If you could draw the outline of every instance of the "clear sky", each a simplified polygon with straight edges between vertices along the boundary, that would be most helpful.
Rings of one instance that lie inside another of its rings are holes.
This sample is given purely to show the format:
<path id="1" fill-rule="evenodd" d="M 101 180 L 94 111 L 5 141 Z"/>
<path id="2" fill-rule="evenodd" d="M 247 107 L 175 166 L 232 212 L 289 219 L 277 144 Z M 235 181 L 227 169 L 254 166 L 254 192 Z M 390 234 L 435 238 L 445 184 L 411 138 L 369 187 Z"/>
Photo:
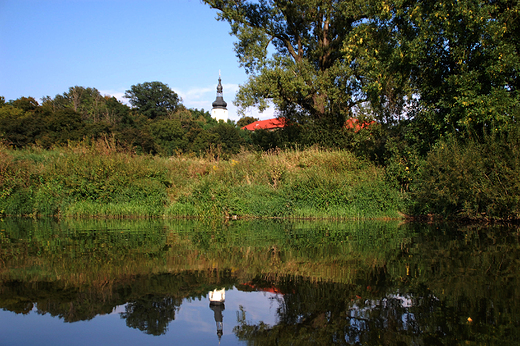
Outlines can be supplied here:
<path id="1" fill-rule="evenodd" d="M 157 81 L 163 82 L 181 96 L 186 107 L 210 110 L 216 95 L 216 88 L 220 69 L 224 91 L 224 100 L 228 103 L 229 117 L 233 120 L 240 119 L 232 102 L 239 85 L 245 83 L 248 77 L 239 64 L 233 48 L 234 37 L 229 35 L 229 23 L 216 21 L 217 11 L 197 0 L 0 0 L 0 95 L 9 100 L 31 96 L 40 101 L 41 97 L 62 94 L 73 86 L 93 87 L 105 95 L 112 95 L 122 100 L 125 90 L 138 83 Z M 274 116 L 272 109 L 261 114 L 254 108 L 246 114 L 264 119 Z"/>

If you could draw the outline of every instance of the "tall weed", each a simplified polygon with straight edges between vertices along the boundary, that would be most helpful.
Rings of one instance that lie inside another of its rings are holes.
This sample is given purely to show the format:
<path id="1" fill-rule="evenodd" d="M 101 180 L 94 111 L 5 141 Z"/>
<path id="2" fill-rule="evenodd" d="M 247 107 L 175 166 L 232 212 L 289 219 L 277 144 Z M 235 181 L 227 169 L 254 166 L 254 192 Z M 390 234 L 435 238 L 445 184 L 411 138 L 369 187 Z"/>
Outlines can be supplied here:
<path id="1" fill-rule="evenodd" d="M 401 195 L 384 182 L 384 171 L 346 151 L 324 150 L 314 147 L 303 150 L 273 150 L 266 152 L 241 152 L 226 160 L 210 155 L 204 158 L 193 155 L 179 155 L 168 158 L 140 155 L 118 148 L 110 142 L 101 140 L 65 146 L 48 151 L 36 149 L 15 151 L 2 147 L 0 159 L 0 179 L 1 187 L 0 208 L 4 214 L 21 215 L 56 215 L 82 217 L 165 216 L 214 218 L 255 217 L 307 217 L 364 218 L 396 216 L 401 207 Z"/>

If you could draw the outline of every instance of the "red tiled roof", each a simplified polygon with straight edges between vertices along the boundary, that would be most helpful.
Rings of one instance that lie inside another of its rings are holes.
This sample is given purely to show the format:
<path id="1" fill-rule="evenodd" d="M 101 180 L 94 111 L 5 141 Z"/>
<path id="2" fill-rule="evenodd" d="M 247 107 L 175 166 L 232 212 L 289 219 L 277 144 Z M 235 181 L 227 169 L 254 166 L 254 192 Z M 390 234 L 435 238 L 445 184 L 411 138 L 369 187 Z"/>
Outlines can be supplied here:
<path id="1" fill-rule="evenodd" d="M 253 131 L 261 129 L 266 129 L 266 130 L 278 128 L 282 128 L 285 126 L 286 122 L 285 118 L 274 118 L 272 119 L 262 120 L 256 121 L 246 126 L 242 127 L 242 129 Z"/>
<path id="2" fill-rule="evenodd" d="M 355 132 L 357 132 L 362 129 L 367 127 L 375 123 L 375 121 L 371 121 L 367 122 L 359 123 L 358 119 L 354 118 L 351 118 L 345 121 L 344 127 L 348 129 L 354 129 Z"/>
<path id="3" fill-rule="evenodd" d="M 272 119 L 262 120 L 256 121 L 248 125 L 241 128 L 241 129 L 253 131 L 261 129 L 268 130 L 277 128 L 281 128 L 285 127 L 286 123 L 286 118 L 274 118 Z M 371 125 L 375 123 L 375 121 L 371 121 L 367 122 L 359 123 L 358 119 L 354 118 L 351 118 L 345 121 L 344 127 L 348 129 L 352 129 L 356 132 Z"/>

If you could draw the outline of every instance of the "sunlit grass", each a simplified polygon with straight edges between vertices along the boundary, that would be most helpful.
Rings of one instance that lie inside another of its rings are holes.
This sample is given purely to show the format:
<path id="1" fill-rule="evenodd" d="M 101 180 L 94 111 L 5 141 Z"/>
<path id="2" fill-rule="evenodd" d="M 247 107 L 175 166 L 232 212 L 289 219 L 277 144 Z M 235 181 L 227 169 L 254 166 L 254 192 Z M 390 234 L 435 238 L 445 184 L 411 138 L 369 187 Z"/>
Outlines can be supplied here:
<path id="1" fill-rule="evenodd" d="M 311 148 L 303 150 L 276 150 L 264 153 L 243 151 L 227 160 L 218 160 L 212 155 L 202 156 L 182 155 L 165 158 L 134 154 L 106 141 L 80 143 L 47 151 L 36 147 L 22 150 L 0 149 L 0 212 L 9 215 L 52 215 L 82 217 L 157 217 L 161 216 L 172 217 L 234 218 L 245 217 L 326 218 L 364 218 L 397 217 L 401 204 L 401 195 L 385 182 L 383 170 L 357 158 L 350 152 Z"/>

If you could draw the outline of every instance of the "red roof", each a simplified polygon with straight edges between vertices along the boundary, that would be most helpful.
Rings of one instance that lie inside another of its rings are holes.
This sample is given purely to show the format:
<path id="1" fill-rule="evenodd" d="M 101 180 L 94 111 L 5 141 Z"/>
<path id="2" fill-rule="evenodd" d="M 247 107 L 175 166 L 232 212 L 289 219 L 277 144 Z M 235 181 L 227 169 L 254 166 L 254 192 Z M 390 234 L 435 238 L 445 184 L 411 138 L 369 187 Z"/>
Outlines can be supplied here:
<path id="1" fill-rule="evenodd" d="M 274 118 L 272 119 L 262 120 L 256 121 L 248 125 L 241 128 L 241 129 L 253 131 L 261 129 L 268 130 L 277 128 L 281 128 L 285 127 L 286 123 L 286 118 Z M 351 118 L 345 121 L 344 127 L 348 129 L 352 129 L 356 132 L 371 125 L 375 123 L 375 121 L 371 121 L 367 122 L 359 123 L 358 119 L 354 118 Z"/>
<path id="2" fill-rule="evenodd" d="M 266 129 L 266 130 L 278 128 L 282 128 L 285 126 L 286 122 L 285 118 L 274 118 L 272 119 L 262 120 L 256 121 L 246 126 L 242 127 L 242 129 L 253 131 L 261 129 Z"/>
<path id="3" fill-rule="evenodd" d="M 355 132 L 357 132 L 362 129 L 367 127 L 375 123 L 375 121 L 371 121 L 367 122 L 359 123 L 358 119 L 354 118 L 351 118 L 345 121 L 344 127 L 348 129 L 354 129 Z"/>

